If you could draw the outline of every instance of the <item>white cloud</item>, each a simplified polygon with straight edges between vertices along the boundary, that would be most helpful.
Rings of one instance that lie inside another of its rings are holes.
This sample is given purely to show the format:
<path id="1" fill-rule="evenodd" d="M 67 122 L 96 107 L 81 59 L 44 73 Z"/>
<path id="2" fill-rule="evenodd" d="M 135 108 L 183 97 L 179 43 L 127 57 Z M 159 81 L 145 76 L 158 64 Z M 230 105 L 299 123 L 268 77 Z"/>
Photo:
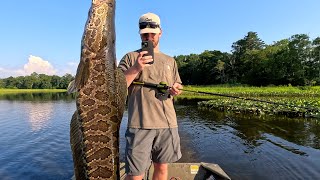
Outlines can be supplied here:
<path id="1" fill-rule="evenodd" d="M 31 55 L 30 54 L 28 63 L 24 65 L 23 70 L 22 72 L 26 75 L 30 75 L 31 73 L 36 72 L 40 74 L 55 75 L 57 71 L 48 61 L 44 60 L 40 57 L 35 56 Z"/>
<path id="2" fill-rule="evenodd" d="M 60 69 L 59 70 L 54 67 L 50 62 L 40 57 L 32 55 L 30 55 L 28 59 L 28 62 L 22 67 L 18 69 L 11 69 L 3 67 L 0 67 L 0 78 L 5 78 L 11 76 L 15 77 L 18 76 L 24 76 L 29 75 L 34 72 L 39 73 L 37 74 L 57 75 L 61 76 L 66 74 L 67 73 L 74 75 L 75 75 L 76 70 L 78 63 L 79 62 L 68 62 Z"/>
<path id="3" fill-rule="evenodd" d="M 3 78 L 11 76 L 18 76 L 23 75 L 23 70 L 12 70 L 0 67 L 0 78 Z"/>

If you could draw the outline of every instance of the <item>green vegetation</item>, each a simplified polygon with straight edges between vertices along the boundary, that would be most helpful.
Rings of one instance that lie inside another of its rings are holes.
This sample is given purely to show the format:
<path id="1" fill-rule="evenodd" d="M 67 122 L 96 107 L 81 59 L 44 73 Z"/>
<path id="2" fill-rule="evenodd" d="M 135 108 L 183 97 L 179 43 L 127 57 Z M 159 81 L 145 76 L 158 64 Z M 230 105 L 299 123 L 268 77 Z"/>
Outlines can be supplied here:
<path id="1" fill-rule="evenodd" d="M 320 37 L 312 39 L 306 34 L 295 34 L 288 38 L 276 41 L 271 44 L 265 44 L 258 36 L 257 32 L 249 32 L 243 38 L 234 42 L 231 46 L 231 52 L 222 52 L 218 50 L 207 50 L 200 54 L 181 55 L 175 56 L 182 82 L 187 85 L 215 85 L 228 84 L 239 85 L 262 86 L 311 86 L 320 85 Z M 66 89 L 70 81 L 74 79 L 73 75 L 67 74 L 62 77 L 34 73 L 29 76 L 9 77 L 4 79 L 0 79 L 0 88 L 35 89 Z"/>
<path id="2" fill-rule="evenodd" d="M 9 94 L 13 94 L 30 93 L 51 93 L 62 92 L 66 92 L 66 89 L 0 89 L 0 95 Z"/>
<path id="3" fill-rule="evenodd" d="M 316 96 L 320 97 L 320 86 L 305 86 L 301 87 L 285 86 L 280 86 L 262 87 L 240 86 L 217 85 L 213 86 L 196 86 L 188 85 L 183 88 L 187 90 L 200 91 L 207 92 L 220 93 L 239 96 L 262 97 L 260 96 L 273 97 L 305 97 Z M 196 94 L 194 93 L 185 91 L 184 94 L 188 95 Z"/>
<path id="4" fill-rule="evenodd" d="M 243 98 L 249 98 L 271 102 L 270 103 L 260 102 L 220 96 L 211 96 L 198 93 L 189 92 L 185 91 L 178 99 L 197 99 L 199 108 L 213 109 L 223 111 L 231 111 L 237 113 L 251 113 L 259 115 L 267 114 L 270 115 L 283 115 L 295 117 L 319 117 L 320 113 L 320 86 L 306 87 L 287 87 L 283 86 L 279 87 L 248 87 L 238 86 L 234 87 L 220 86 L 185 86 L 185 88 L 183 89 L 196 91 L 216 93 L 224 95 L 230 95 Z"/>
<path id="5" fill-rule="evenodd" d="M 55 75 L 51 76 L 43 74 L 37 74 L 35 72 L 28 76 L 10 77 L 2 79 L 0 79 L 0 90 L 1 88 L 14 89 L 65 89 L 69 86 L 68 85 L 74 78 L 71 74 L 67 74 L 61 77 Z"/>
<path id="6" fill-rule="evenodd" d="M 242 97 L 247 98 L 255 98 L 267 101 L 284 104 L 280 105 L 216 96 L 205 95 L 197 93 L 186 92 L 177 99 L 188 99 L 205 100 L 207 101 L 198 103 L 201 107 L 239 112 L 248 112 L 258 114 L 281 114 L 308 117 L 306 116 L 319 116 L 320 100 L 320 37 L 312 39 L 306 34 L 296 34 L 286 39 L 282 39 L 271 44 L 265 44 L 258 36 L 257 32 L 249 32 L 241 39 L 236 41 L 231 45 L 232 49 L 230 53 L 216 50 L 211 51 L 207 50 L 200 54 L 180 55 L 175 57 L 179 70 L 182 81 L 187 89 L 198 91 L 210 92 Z M 62 89 L 64 92 L 68 85 L 74 78 L 71 74 L 67 74 L 62 77 L 33 73 L 29 76 L 9 77 L 4 79 L 0 79 L 0 93 L 31 92 L 29 91 L 1 90 L 1 88 L 18 89 Z M 313 107 L 318 109 L 309 109 Z"/>
<path id="7" fill-rule="evenodd" d="M 256 32 L 248 32 L 245 37 L 233 43 L 231 53 L 223 52 L 217 50 L 209 51 L 207 50 L 200 54 L 180 55 L 175 57 L 178 65 L 181 78 L 184 84 L 195 85 L 230 84 L 245 84 L 255 86 L 281 85 L 306 86 L 320 85 L 320 36 L 312 40 L 307 34 L 298 34 L 294 35 L 289 38 L 280 40 L 268 45 L 261 40 Z"/>

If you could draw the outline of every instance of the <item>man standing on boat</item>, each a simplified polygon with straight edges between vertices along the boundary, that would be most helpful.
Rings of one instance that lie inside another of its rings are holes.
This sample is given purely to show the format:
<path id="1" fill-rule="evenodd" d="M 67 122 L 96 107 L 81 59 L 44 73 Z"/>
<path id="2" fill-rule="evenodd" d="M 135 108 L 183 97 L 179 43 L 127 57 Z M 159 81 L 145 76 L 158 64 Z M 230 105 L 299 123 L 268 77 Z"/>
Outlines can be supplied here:
<path id="1" fill-rule="evenodd" d="M 146 13 L 139 18 L 139 32 L 142 41 L 151 41 L 153 46 L 154 56 L 146 55 L 148 51 L 137 50 L 126 54 L 120 61 L 119 66 L 124 72 L 127 81 L 128 91 L 128 127 L 126 133 L 126 168 L 127 180 L 135 180 L 142 179 L 146 171 L 153 161 L 154 169 L 153 180 L 166 180 L 168 175 L 167 163 L 175 162 L 181 158 L 180 143 L 176 114 L 173 104 L 173 96 L 181 94 L 182 84 L 178 71 L 177 64 L 173 58 L 159 51 L 159 41 L 162 35 L 162 30 L 160 24 L 160 18 L 156 14 L 150 13 Z M 146 86 L 138 85 L 134 82 L 141 82 L 147 84 L 158 84 L 165 81 L 170 88 L 167 90 L 161 90 Z"/>

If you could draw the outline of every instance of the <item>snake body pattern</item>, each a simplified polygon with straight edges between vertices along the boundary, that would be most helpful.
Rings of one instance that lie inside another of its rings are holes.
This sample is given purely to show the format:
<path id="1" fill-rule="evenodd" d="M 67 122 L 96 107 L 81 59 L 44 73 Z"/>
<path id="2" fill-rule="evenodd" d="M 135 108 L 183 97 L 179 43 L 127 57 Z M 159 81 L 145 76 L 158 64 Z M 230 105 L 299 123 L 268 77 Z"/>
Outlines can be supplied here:
<path id="1" fill-rule="evenodd" d="M 76 99 L 76 105 L 77 109 L 72 117 L 70 125 L 70 141 L 73 157 L 75 178 L 78 180 L 86 179 L 95 180 L 101 179 L 108 180 L 116 180 L 120 179 L 119 166 L 119 128 L 124 110 L 127 91 L 126 81 L 123 72 L 117 68 L 115 53 L 115 26 L 114 22 L 115 8 L 115 0 L 92 0 L 92 1 L 84 31 L 81 44 L 81 57 L 74 83 L 75 88 L 78 92 Z"/>

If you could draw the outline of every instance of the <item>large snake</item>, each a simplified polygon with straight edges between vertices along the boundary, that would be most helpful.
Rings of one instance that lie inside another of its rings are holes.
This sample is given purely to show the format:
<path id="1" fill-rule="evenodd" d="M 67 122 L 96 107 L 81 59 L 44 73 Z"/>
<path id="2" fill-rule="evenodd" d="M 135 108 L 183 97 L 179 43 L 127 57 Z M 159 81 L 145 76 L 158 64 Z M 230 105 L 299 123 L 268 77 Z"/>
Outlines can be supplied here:
<path id="1" fill-rule="evenodd" d="M 77 109 L 72 118 L 70 126 L 70 142 L 73 156 L 75 176 L 77 180 L 87 179 L 98 180 L 96 179 L 116 180 L 120 179 L 119 166 L 119 129 L 125 105 L 126 95 L 127 91 L 126 82 L 123 72 L 117 68 L 115 53 L 115 26 L 114 22 L 115 6 L 115 0 L 92 0 L 92 2 L 82 39 L 81 46 L 81 58 L 74 83 L 74 87 L 78 91 L 76 101 Z"/>

